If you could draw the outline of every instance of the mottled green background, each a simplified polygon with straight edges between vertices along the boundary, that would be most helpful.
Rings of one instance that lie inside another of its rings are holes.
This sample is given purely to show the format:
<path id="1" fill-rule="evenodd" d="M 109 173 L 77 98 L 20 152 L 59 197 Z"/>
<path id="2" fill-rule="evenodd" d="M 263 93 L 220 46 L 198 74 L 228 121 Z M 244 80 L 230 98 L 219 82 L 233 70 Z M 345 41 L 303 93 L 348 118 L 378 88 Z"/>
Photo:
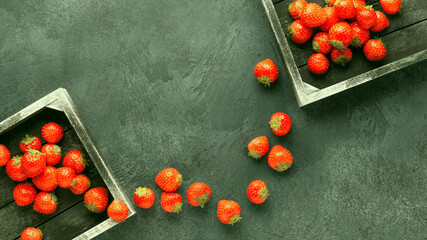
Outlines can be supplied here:
<path id="1" fill-rule="evenodd" d="M 425 61 L 301 109 L 297 105 L 291 85 L 278 53 L 273 36 L 259 1 L 252 0 L 226 1 L 151 1 L 145 0 L 65 1 L 48 0 L 44 1 L 0 1 L 0 96 L 1 108 L 0 119 L 4 119 L 58 87 L 66 87 L 80 111 L 82 118 L 129 197 L 137 186 L 144 185 L 154 189 L 158 198 L 161 192 L 154 182 L 155 175 L 164 167 L 175 167 L 183 174 L 184 182 L 178 192 L 182 194 L 193 181 L 205 181 L 213 190 L 212 202 L 204 209 L 196 209 L 185 203 L 181 215 L 166 214 L 161 208 L 158 200 L 151 210 L 138 209 L 135 216 L 101 235 L 96 239 L 250 239 L 427 239 L 427 102 L 426 65 Z M 245 146 L 253 137 L 266 134 L 271 145 L 280 144 L 289 149 L 294 157 L 294 166 L 280 175 L 268 167 L 266 159 L 255 161 L 246 157 Z M 270 89 L 257 85 L 252 73 L 255 63 L 269 57 L 279 64 L 280 77 Z M 241 205 L 243 221 L 233 227 L 221 224 L 216 217 L 216 204 L 221 199 L 235 200 Z M 246 198 L 246 186 L 254 179 L 265 179 L 272 196 L 261 206 L 252 205 Z M 289 135 L 275 138 L 268 126 L 269 116 L 278 110 L 291 115 L 293 126 Z"/>

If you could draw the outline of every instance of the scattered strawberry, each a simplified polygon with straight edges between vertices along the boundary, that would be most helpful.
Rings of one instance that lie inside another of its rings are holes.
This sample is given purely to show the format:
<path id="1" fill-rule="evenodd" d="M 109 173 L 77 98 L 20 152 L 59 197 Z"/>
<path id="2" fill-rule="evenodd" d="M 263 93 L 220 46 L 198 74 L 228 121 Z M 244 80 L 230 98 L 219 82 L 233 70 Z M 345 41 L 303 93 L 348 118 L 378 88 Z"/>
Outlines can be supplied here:
<path id="1" fill-rule="evenodd" d="M 11 179 L 14 181 L 20 182 L 24 181 L 28 178 L 23 171 L 21 161 L 21 156 L 15 156 L 7 163 L 6 168 L 6 172 L 10 179 Z"/>
<path id="2" fill-rule="evenodd" d="M 25 153 L 21 159 L 21 163 L 23 171 L 24 174 L 29 177 L 32 178 L 40 174 L 45 170 L 46 166 L 46 159 L 44 155 L 40 152 L 36 150 L 32 149 L 30 149 Z"/>
<path id="3" fill-rule="evenodd" d="M 392 15 L 396 14 L 400 10 L 401 6 L 401 0 L 380 0 L 380 3 L 383 9 L 387 14 Z"/>
<path id="4" fill-rule="evenodd" d="M 263 84 L 266 86 L 270 86 L 270 83 L 275 82 L 278 77 L 278 69 L 274 63 L 271 59 L 267 59 L 258 63 L 254 69 L 254 74 L 257 79 L 259 83 Z"/>
<path id="5" fill-rule="evenodd" d="M 90 211 L 96 213 L 100 213 L 104 211 L 107 207 L 108 203 L 108 191 L 106 188 L 102 187 L 96 187 L 98 188 L 93 188 L 87 191 L 84 196 L 85 207 Z"/>
<path id="6" fill-rule="evenodd" d="M 163 209 L 167 212 L 179 213 L 182 209 L 182 198 L 180 194 L 176 193 L 171 193 L 163 192 L 161 196 L 161 205 Z"/>
<path id="7" fill-rule="evenodd" d="M 37 212 L 44 214 L 50 214 L 56 211 L 58 203 L 57 202 L 57 198 L 55 194 L 53 193 L 45 192 L 42 192 L 38 193 L 35 199 L 35 202 L 33 206 L 33 209 Z"/>
<path id="8" fill-rule="evenodd" d="M 267 198 L 269 196 L 269 192 L 266 185 L 264 181 L 259 180 L 255 180 L 250 183 L 247 189 L 247 196 L 248 198 L 252 203 L 259 204 L 263 203 Z"/>
<path id="9" fill-rule="evenodd" d="M 107 213 L 109 217 L 115 221 L 120 222 L 124 221 L 127 217 L 129 213 L 129 210 L 126 204 L 121 201 L 116 199 L 110 204 L 107 210 Z"/>
<path id="10" fill-rule="evenodd" d="M 155 196 L 154 192 L 150 189 L 146 187 L 138 187 L 135 192 L 133 196 L 133 199 L 136 205 L 139 207 L 146 209 L 148 209 L 152 207 L 155 201 Z"/>
<path id="11" fill-rule="evenodd" d="M 60 161 L 62 157 L 62 153 L 61 149 L 58 145 L 52 144 L 45 144 L 41 149 L 41 154 L 42 152 L 45 156 L 46 158 L 46 164 L 49 165 L 53 166 L 58 164 Z"/>
<path id="12" fill-rule="evenodd" d="M 309 59 L 308 60 L 307 66 L 310 71 L 315 74 L 318 75 L 325 74 L 328 69 L 329 65 L 329 61 L 328 60 L 324 55 L 320 53 L 316 53 L 316 54 L 311 55 Z"/>
<path id="13" fill-rule="evenodd" d="M 253 158 L 258 159 L 262 157 L 268 152 L 269 148 L 268 140 L 267 137 L 263 136 L 253 139 L 247 146 L 248 151 L 248 155 Z"/>
<path id="14" fill-rule="evenodd" d="M 389 26 L 389 21 L 385 15 L 381 12 L 379 11 L 375 11 L 376 13 L 377 18 L 374 24 L 370 29 L 373 32 L 378 32 L 382 31 Z"/>
<path id="15" fill-rule="evenodd" d="M 89 179 L 86 175 L 82 174 L 78 174 L 72 182 L 72 183 L 69 189 L 75 194 L 82 194 L 88 190 L 91 184 L 90 180 Z"/>
<path id="16" fill-rule="evenodd" d="M 78 150 L 74 150 L 69 152 L 68 152 L 64 158 L 62 163 L 64 167 L 68 167 L 72 168 L 75 172 L 75 173 L 79 173 L 83 172 L 88 164 L 87 165 L 87 161 L 84 156 L 82 152 Z"/>
<path id="17" fill-rule="evenodd" d="M 62 167 L 57 169 L 56 170 L 55 175 L 58 186 L 62 188 L 67 188 L 71 187 L 72 184 L 74 179 L 76 178 L 75 172 L 72 168 L 66 167 Z"/>
<path id="18" fill-rule="evenodd" d="M 42 240 L 43 236 L 43 234 L 41 230 L 37 228 L 29 227 L 23 231 L 21 235 L 20 240 Z"/>
<path id="19" fill-rule="evenodd" d="M 191 205 L 197 207 L 199 206 L 203 208 L 206 203 L 210 200 L 212 193 L 210 187 L 206 184 L 201 182 L 198 182 L 191 184 L 188 189 L 186 194 L 187 200 L 190 204 Z"/>
<path id="20" fill-rule="evenodd" d="M 328 34 L 324 32 L 319 32 L 314 36 L 312 46 L 314 51 L 320 53 L 324 54 L 328 54 L 332 49 L 332 45 L 329 43 L 328 38 Z"/>
<path id="21" fill-rule="evenodd" d="M 168 168 L 163 170 L 156 176 L 155 181 L 156 183 L 163 191 L 168 192 L 173 192 L 177 190 L 181 184 L 182 182 L 182 175 L 176 169 L 172 168 Z"/>
<path id="22" fill-rule="evenodd" d="M 280 112 L 276 112 L 271 116 L 270 121 L 269 123 L 272 130 L 275 135 L 280 136 L 286 135 L 289 132 L 291 128 L 291 119 L 286 113 Z"/>
<path id="23" fill-rule="evenodd" d="M 290 4 L 288 8 L 290 14 L 295 20 L 299 20 L 300 18 L 300 13 L 303 7 L 305 7 L 308 3 L 304 0 L 296 0 Z"/>
<path id="24" fill-rule="evenodd" d="M 295 20 L 288 28 L 288 32 L 291 37 L 292 41 L 296 43 L 300 44 L 304 43 L 310 39 L 313 34 L 313 29 L 308 27 L 304 26 L 301 20 Z"/>
<path id="25" fill-rule="evenodd" d="M 28 183 L 20 183 L 14 188 L 13 193 L 13 197 L 15 201 L 18 206 L 25 206 L 33 203 L 35 200 L 37 193 L 36 189 L 30 184 Z"/>
<path id="26" fill-rule="evenodd" d="M 363 50 L 365 55 L 368 60 L 373 61 L 378 61 L 382 60 L 386 57 L 387 53 L 386 49 L 383 43 L 380 39 L 371 39 L 365 44 Z"/>
<path id="27" fill-rule="evenodd" d="M 331 58 L 333 62 L 342 66 L 343 67 L 345 67 L 346 63 L 350 62 L 352 58 L 352 50 L 351 52 L 350 48 L 346 48 L 344 51 L 334 48 L 331 53 Z"/>
<path id="28" fill-rule="evenodd" d="M 336 8 L 330 7 L 325 7 L 324 9 L 326 17 L 326 22 L 319 26 L 320 30 L 324 32 L 328 32 L 331 27 L 337 23 L 344 21 L 337 16 L 335 9 Z"/>
<path id="29" fill-rule="evenodd" d="M 281 172 L 286 170 L 292 166 L 293 160 L 291 153 L 286 149 L 283 147 L 279 145 L 275 145 L 271 150 L 268 157 L 268 162 L 269 166 L 279 172 Z"/>
<path id="30" fill-rule="evenodd" d="M 303 7 L 300 14 L 300 18 L 304 25 L 308 27 L 317 27 L 321 25 L 326 22 L 326 17 L 324 9 L 322 7 L 315 3 L 309 3 Z"/>
<path id="31" fill-rule="evenodd" d="M 370 36 L 370 32 L 368 29 L 364 29 L 361 27 L 360 27 L 359 23 L 355 22 L 354 22 L 350 24 L 353 34 L 353 39 L 351 43 L 352 46 L 356 47 L 360 47 L 362 46 L 369 40 Z"/>
<path id="32" fill-rule="evenodd" d="M 342 19 L 347 19 L 354 18 L 356 15 L 356 9 L 354 6 L 353 0 L 337 0 L 334 5 L 337 13 L 338 17 Z"/>
<path id="33" fill-rule="evenodd" d="M 49 143 L 53 144 L 57 143 L 61 141 L 63 137 L 63 130 L 61 126 L 56 123 L 52 122 L 45 124 L 42 129 L 42 136 L 45 141 Z"/>
<path id="34" fill-rule="evenodd" d="M 21 140 L 20 144 L 20 148 L 23 153 L 25 153 L 27 149 L 28 150 L 34 149 L 35 150 L 40 151 L 41 147 L 41 142 L 39 138 L 35 136 L 29 136 L 28 134 Z"/>
<path id="35" fill-rule="evenodd" d="M 334 47 L 340 50 L 343 50 L 348 47 L 351 43 L 353 39 L 353 34 L 352 29 L 348 23 L 346 22 L 341 22 L 334 25 L 330 28 L 329 33 L 328 35 L 330 44 Z"/>
<path id="36" fill-rule="evenodd" d="M 218 203 L 217 212 L 217 216 L 220 221 L 221 222 L 225 224 L 229 224 L 233 225 L 242 219 L 240 215 L 241 213 L 241 209 L 238 203 L 234 201 L 228 200 L 220 200 Z"/>
<path id="37" fill-rule="evenodd" d="M 43 172 L 32 179 L 33 184 L 40 190 L 42 191 L 49 192 L 55 190 L 57 186 L 57 183 L 55 175 L 55 171 L 56 171 L 55 167 L 49 166 L 47 166 Z"/>
<path id="38" fill-rule="evenodd" d="M 372 27 L 375 23 L 377 19 L 376 13 L 375 12 L 372 7 L 373 6 L 365 6 L 361 10 L 357 12 L 357 21 L 363 29 L 368 29 Z"/>
<path id="39" fill-rule="evenodd" d="M 4 166 L 5 165 L 9 162 L 11 155 L 9 151 L 5 146 L 0 144 L 0 166 Z"/>

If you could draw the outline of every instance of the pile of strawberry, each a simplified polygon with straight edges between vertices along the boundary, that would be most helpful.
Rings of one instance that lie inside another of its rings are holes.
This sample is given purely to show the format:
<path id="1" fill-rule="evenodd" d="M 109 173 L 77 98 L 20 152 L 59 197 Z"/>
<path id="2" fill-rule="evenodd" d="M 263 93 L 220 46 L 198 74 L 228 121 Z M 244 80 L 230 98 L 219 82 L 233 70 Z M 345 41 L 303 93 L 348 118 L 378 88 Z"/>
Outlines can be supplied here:
<path id="1" fill-rule="evenodd" d="M 387 55 L 387 51 L 381 39 L 370 39 L 370 31 L 375 32 L 380 32 L 389 26 L 389 21 L 386 16 L 382 12 L 373 10 L 372 6 L 366 6 L 365 0 L 324 0 L 328 6 L 323 8 L 315 3 L 309 3 L 305 0 L 296 0 L 289 5 L 289 13 L 296 20 L 287 28 L 293 42 L 300 44 L 304 43 L 311 39 L 314 32 L 313 28 L 318 27 L 322 31 L 315 34 L 312 44 L 313 49 L 316 53 L 310 56 L 307 65 L 308 69 L 313 73 L 318 75 L 326 73 L 329 67 L 329 62 L 325 55 L 329 53 L 333 62 L 342 66 L 345 66 L 352 59 L 353 55 L 350 46 L 357 47 L 363 47 L 363 51 L 366 57 L 370 61 L 379 61 L 384 59 Z M 400 11 L 401 4 L 401 0 L 380 0 L 380 4 L 386 13 L 392 15 Z"/>

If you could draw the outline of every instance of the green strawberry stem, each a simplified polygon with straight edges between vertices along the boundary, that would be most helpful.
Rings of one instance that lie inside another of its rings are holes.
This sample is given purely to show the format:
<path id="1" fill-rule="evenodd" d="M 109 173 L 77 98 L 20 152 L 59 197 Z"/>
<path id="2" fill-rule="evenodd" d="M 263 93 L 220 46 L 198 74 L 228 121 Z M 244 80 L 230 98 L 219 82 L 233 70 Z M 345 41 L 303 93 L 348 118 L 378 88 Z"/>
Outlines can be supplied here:
<path id="1" fill-rule="evenodd" d="M 182 180 L 182 175 L 180 174 L 178 174 L 177 181 L 178 186 L 179 186 L 182 184 L 183 178 Z"/>
<path id="2" fill-rule="evenodd" d="M 46 155 L 37 150 L 33 149 L 28 149 L 30 150 L 25 150 L 32 155 L 40 155 L 38 156 Z"/>
<path id="3" fill-rule="evenodd" d="M 178 213 L 182 211 L 182 203 L 176 203 L 173 207 L 173 211 L 174 213 Z"/>
<path id="4" fill-rule="evenodd" d="M 273 118 L 270 122 L 270 127 L 275 130 L 279 129 L 281 125 L 280 119 L 279 121 L 277 118 Z"/>
<path id="5" fill-rule="evenodd" d="M 203 207 L 204 209 L 204 206 L 210 199 L 209 193 L 207 192 L 206 192 L 198 198 L 197 197 L 196 201 L 202 209 Z"/>
<path id="6" fill-rule="evenodd" d="M 233 225 L 242 219 L 240 216 L 241 215 L 234 215 L 234 216 L 230 218 L 230 220 L 229 224 Z"/>
<path id="7" fill-rule="evenodd" d="M 361 47 L 361 45 L 362 45 L 358 36 L 357 36 L 354 38 L 353 39 L 351 43 L 352 46 L 357 47 Z"/>
<path id="8" fill-rule="evenodd" d="M 260 159 L 260 155 L 257 151 L 253 150 L 249 152 L 248 151 L 248 156 L 249 156 L 256 159 Z"/>
<path id="9" fill-rule="evenodd" d="M 271 82 L 269 77 L 267 76 L 262 75 L 261 77 L 257 78 L 259 84 L 260 83 L 265 85 L 263 86 L 270 86 L 270 84 Z"/>
<path id="10" fill-rule="evenodd" d="M 147 194 L 148 190 L 146 187 L 138 187 L 135 192 L 139 197 L 144 196 Z"/>
<path id="11" fill-rule="evenodd" d="M 262 187 L 258 192 L 258 193 L 261 197 L 261 199 L 265 199 L 269 196 L 269 192 L 267 188 L 266 187 Z"/>
<path id="12" fill-rule="evenodd" d="M 90 211 L 95 213 L 99 213 L 100 212 L 98 208 L 92 203 L 85 203 L 85 207 Z"/>
<path id="13" fill-rule="evenodd" d="M 275 171 L 282 172 L 288 169 L 291 165 L 286 163 L 280 163 L 278 167 L 274 169 L 277 170 Z"/>
<path id="14" fill-rule="evenodd" d="M 331 40 L 329 40 L 329 42 L 333 47 L 338 49 L 339 50 L 344 51 L 346 48 L 341 41 Z"/>
<path id="15" fill-rule="evenodd" d="M 25 144 L 30 144 L 35 138 L 34 136 L 30 136 L 27 134 L 26 133 L 25 137 L 21 142 Z"/>
<path id="16" fill-rule="evenodd" d="M 342 66 L 343 67 L 345 67 L 346 63 L 348 63 L 351 59 L 345 55 L 342 55 L 338 57 L 335 60 L 335 62 Z"/>

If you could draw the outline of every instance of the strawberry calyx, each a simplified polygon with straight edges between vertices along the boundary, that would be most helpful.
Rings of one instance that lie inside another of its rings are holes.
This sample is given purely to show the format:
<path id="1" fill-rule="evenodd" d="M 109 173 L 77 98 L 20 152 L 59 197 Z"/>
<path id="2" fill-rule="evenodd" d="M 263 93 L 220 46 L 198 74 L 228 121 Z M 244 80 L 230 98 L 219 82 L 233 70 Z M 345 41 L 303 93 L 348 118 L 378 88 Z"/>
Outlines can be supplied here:
<path id="1" fill-rule="evenodd" d="M 334 61 L 335 62 L 343 67 L 345 67 L 346 63 L 347 63 L 352 59 L 348 57 L 344 54 L 345 55 L 342 55 L 336 58 Z"/>
<path id="2" fill-rule="evenodd" d="M 278 167 L 275 168 L 276 171 L 281 172 L 282 172 L 288 169 L 291 165 L 284 162 L 282 163 L 280 163 Z"/>
<path id="3" fill-rule="evenodd" d="M 94 205 L 96 204 L 90 203 L 85 203 L 85 207 L 90 211 L 95 213 L 99 213 L 100 212 L 99 209 Z"/>
<path id="4" fill-rule="evenodd" d="M 258 82 L 259 83 L 264 84 L 266 86 L 270 86 L 271 81 L 269 77 L 267 76 L 262 75 L 261 77 L 257 78 Z"/>
<path id="5" fill-rule="evenodd" d="M 356 47 L 360 47 L 362 46 L 362 42 L 361 44 L 359 37 L 357 36 L 355 37 L 354 37 L 351 43 L 352 46 Z"/>
<path id="6" fill-rule="evenodd" d="M 366 5 L 368 6 L 364 6 L 364 8 L 369 10 L 373 10 L 373 9 L 372 5 Z"/>
<path id="7" fill-rule="evenodd" d="M 21 164 L 21 160 L 22 156 L 16 155 L 18 156 L 14 156 L 11 160 L 13 160 L 14 164 L 18 166 Z"/>
<path id="8" fill-rule="evenodd" d="M 249 156 L 256 159 L 260 159 L 260 153 L 254 150 L 252 150 L 248 152 L 248 156 Z"/>
<path id="9" fill-rule="evenodd" d="M 261 188 L 258 192 L 259 196 L 260 194 L 261 199 L 265 199 L 269 196 L 269 192 L 267 188 L 265 187 L 261 187 Z"/>
<path id="10" fill-rule="evenodd" d="M 80 156 L 80 161 L 83 166 L 86 167 L 88 166 L 87 160 L 85 159 L 83 155 Z"/>
<path id="11" fill-rule="evenodd" d="M 178 203 L 174 204 L 173 208 L 173 212 L 176 213 L 178 213 L 182 211 L 182 203 Z"/>
<path id="12" fill-rule="evenodd" d="M 43 238 L 43 234 L 41 230 L 42 229 L 36 228 L 39 233 L 39 234 L 41 238 L 42 240 Z"/>
<path id="13" fill-rule="evenodd" d="M 52 202 L 56 204 L 58 203 L 58 201 L 56 195 L 52 193 L 50 193 L 50 197 Z"/>
<path id="14" fill-rule="evenodd" d="M 240 215 L 238 214 L 235 215 L 231 217 L 228 224 L 234 225 L 236 223 L 242 219 Z"/>
<path id="15" fill-rule="evenodd" d="M 177 183 L 179 187 L 182 183 L 183 179 L 182 180 L 182 175 L 180 174 L 178 174 L 177 179 Z"/>
<path id="16" fill-rule="evenodd" d="M 317 41 L 313 41 L 312 46 L 313 50 L 317 52 L 319 52 L 320 46 L 320 45 Z"/>
<path id="17" fill-rule="evenodd" d="M 21 143 L 22 143 L 26 145 L 31 143 L 35 138 L 35 136 L 30 136 L 27 134 L 26 133 L 25 138 L 22 139 Z"/>
<path id="18" fill-rule="evenodd" d="M 210 199 L 209 193 L 207 192 L 204 193 L 204 194 L 199 197 L 200 198 L 195 199 L 198 204 L 201 208 L 204 208 L 204 206 Z"/>
<path id="19" fill-rule="evenodd" d="M 53 150 L 56 155 L 61 155 L 62 153 L 61 147 L 57 146 L 59 145 L 54 145 Z"/>
<path id="20" fill-rule="evenodd" d="M 27 149 L 29 150 L 25 150 L 32 155 L 33 155 L 41 156 L 46 155 L 37 150 L 33 149 Z"/>
<path id="21" fill-rule="evenodd" d="M 280 120 L 279 119 L 275 117 L 275 118 L 272 119 L 269 123 L 270 123 L 270 127 L 274 130 L 276 130 L 280 128 L 281 124 Z"/>
<path id="22" fill-rule="evenodd" d="M 135 194 L 139 196 L 140 197 L 145 196 L 147 194 L 148 190 L 146 187 L 138 187 L 135 192 Z"/>
<path id="23" fill-rule="evenodd" d="M 294 33 L 294 31 L 293 27 L 289 26 L 291 27 L 288 27 L 288 31 L 289 35 L 293 37 Z"/>
<path id="24" fill-rule="evenodd" d="M 335 48 L 339 50 L 344 51 L 346 48 L 342 42 L 341 41 L 333 40 L 329 40 L 329 43 Z"/>
<path id="25" fill-rule="evenodd" d="M 375 41 L 376 40 L 383 44 L 384 46 L 385 48 L 386 46 L 382 40 L 381 38 L 375 37 Z"/>

